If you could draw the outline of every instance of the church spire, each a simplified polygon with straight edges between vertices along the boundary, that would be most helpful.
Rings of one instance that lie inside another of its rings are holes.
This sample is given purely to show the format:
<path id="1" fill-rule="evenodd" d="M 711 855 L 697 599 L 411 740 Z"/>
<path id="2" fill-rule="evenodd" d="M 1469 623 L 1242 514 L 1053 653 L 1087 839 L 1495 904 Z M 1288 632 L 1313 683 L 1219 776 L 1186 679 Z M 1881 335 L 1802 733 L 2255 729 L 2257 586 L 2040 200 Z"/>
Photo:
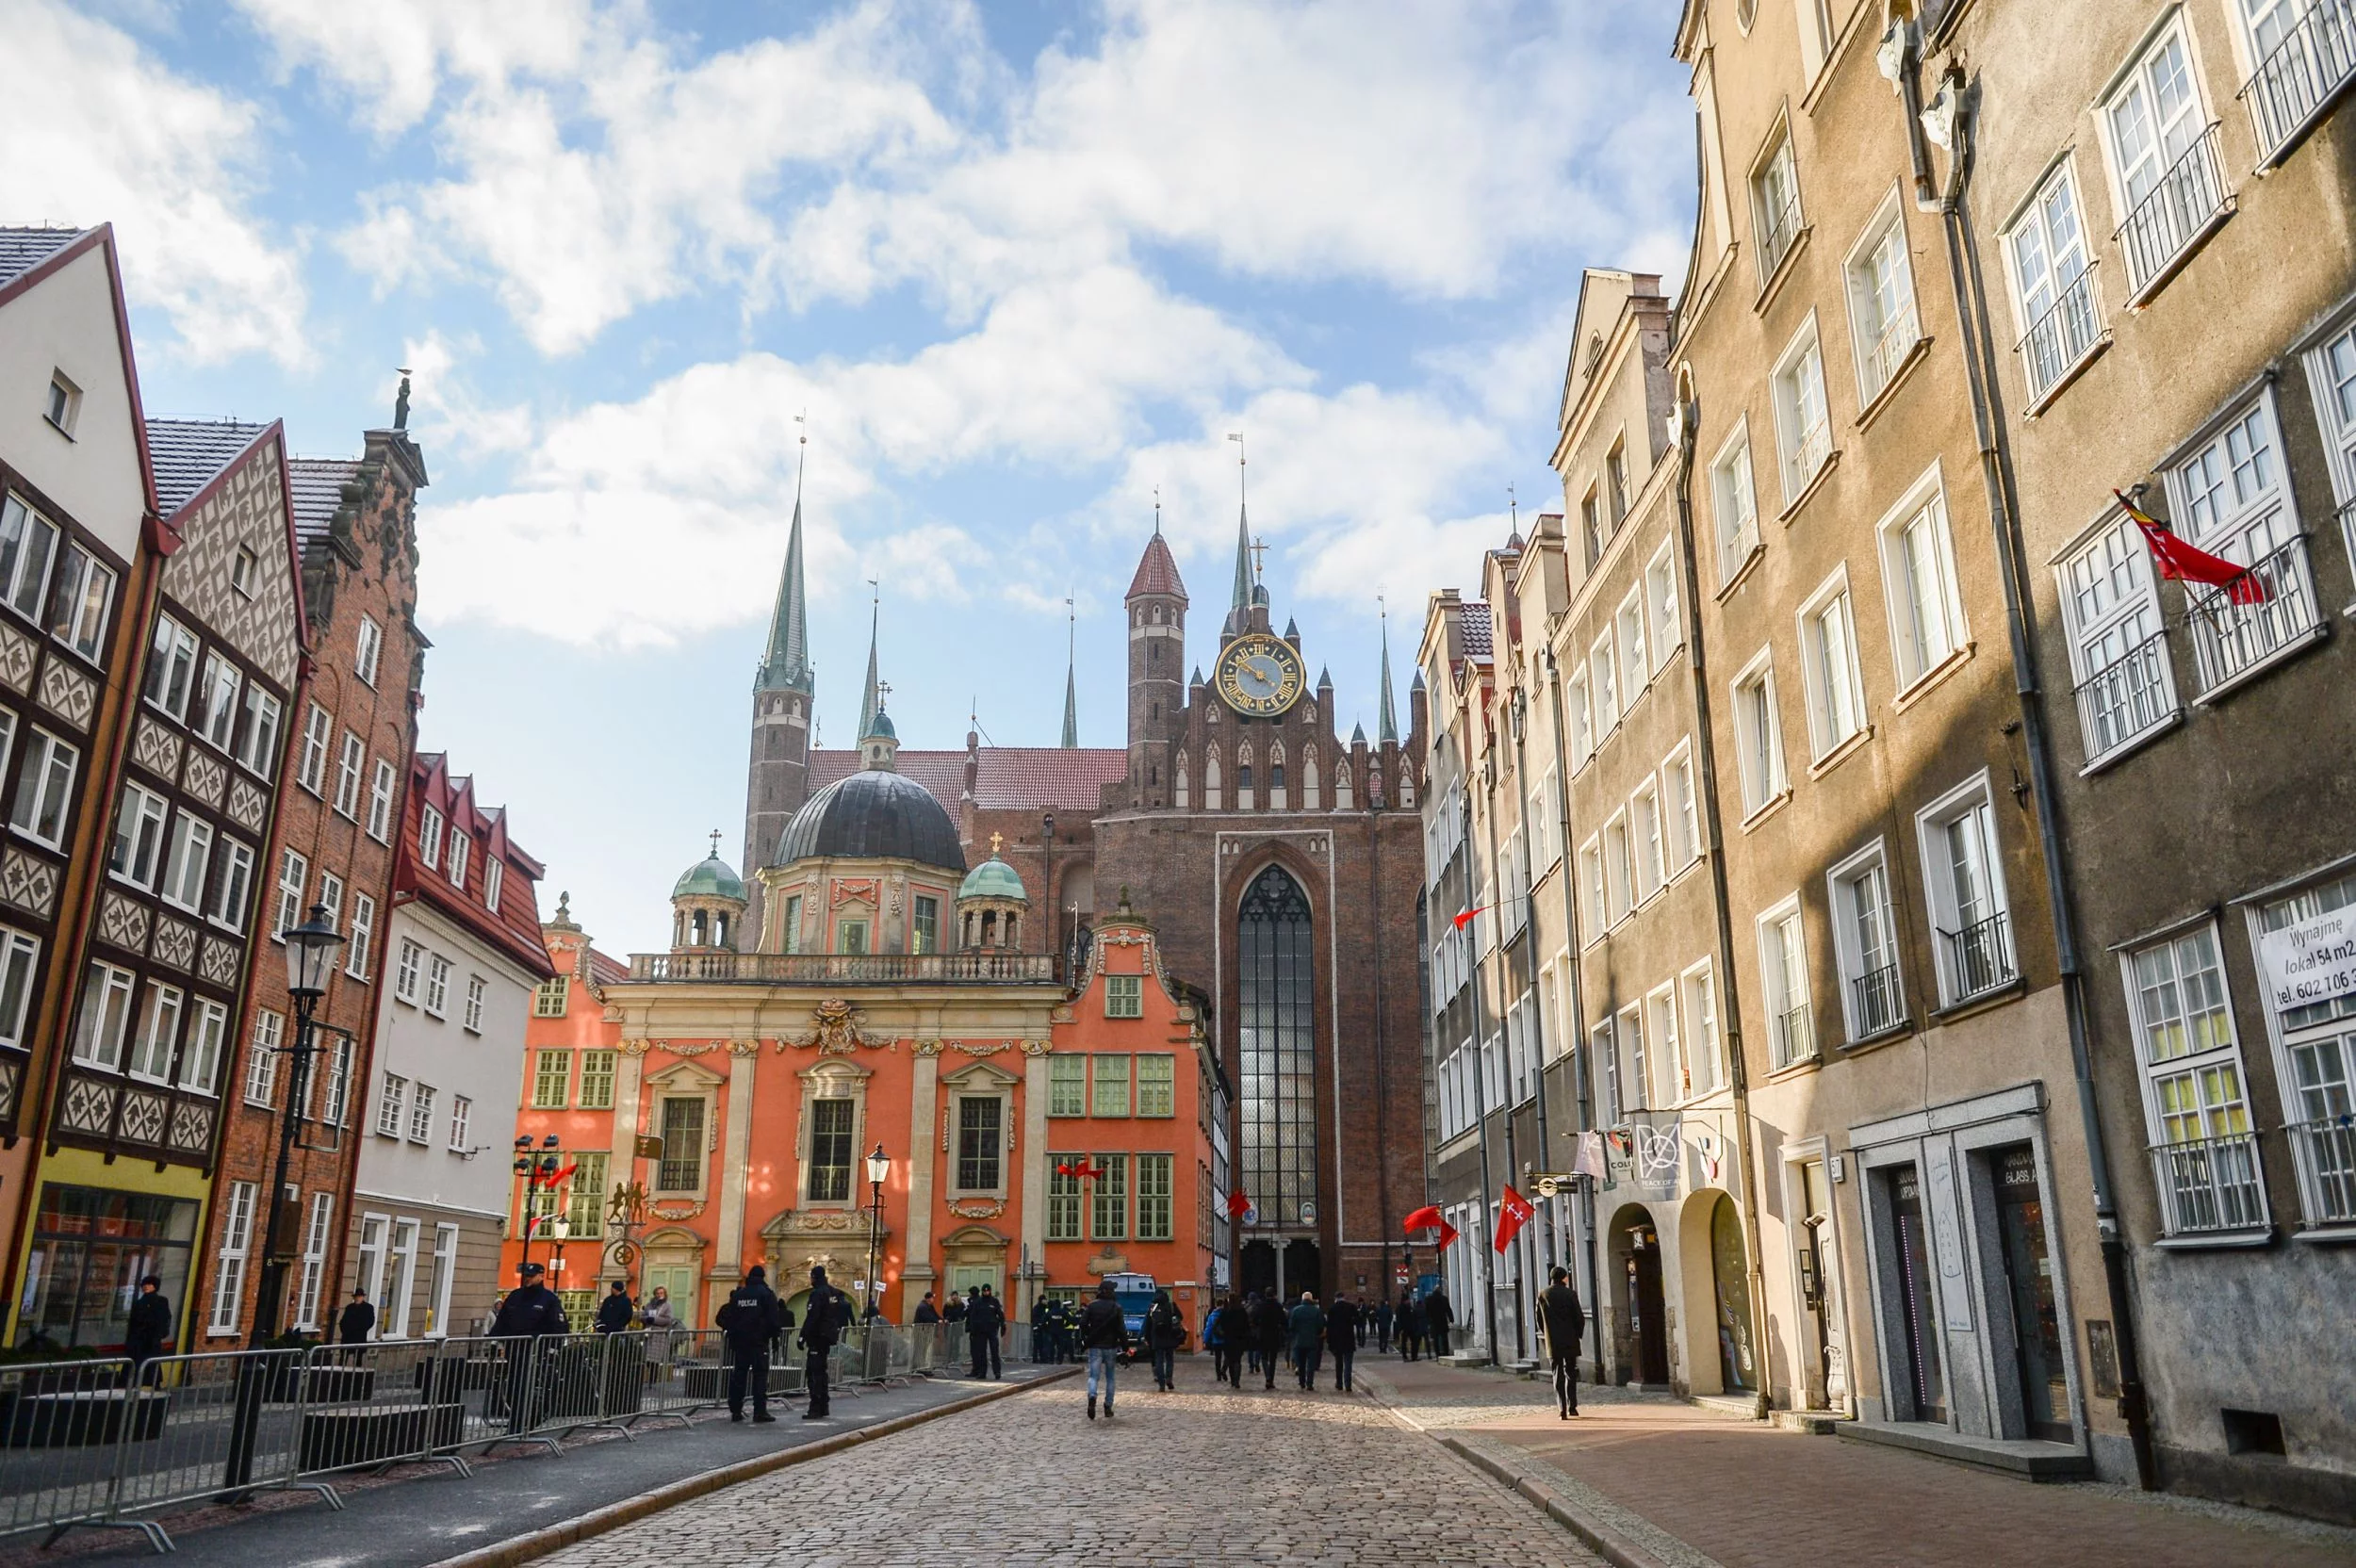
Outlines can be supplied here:
<path id="1" fill-rule="evenodd" d="M 1066 597 L 1068 619 L 1068 666 L 1061 743 L 1062 749 L 1078 749 L 1076 711 L 1076 616 L 1072 609 L 1073 601 Z"/>
<path id="2" fill-rule="evenodd" d="M 796 493 L 785 563 L 777 593 L 770 634 L 758 679 L 761 686 L 811 690 L 811 673 L 809 662 L 803 532 L 802 471 L 806 465 L 807 433 L 800 437 L 803 456 L 797 466 Z"/>
<path id="3" fill-rule="evenodd" d="M 1230 433 L 1228 439 L 1238 444 L 1238 484 L 1239 498 L 1238 536 L 1229 630 L 1238 629 L 1248 618 L 1252 603 L 1255 584 L 1248 514 L 1248 495 L 1246 487 L 1246 464 L 1242 433 Z"/>
<path id="4" fill-rule="evenodd" d="M 1393 696 L 1393 682 L 1387 645 L 1387 609 L 1379 596 L 1382 630 L 1379 678 L 1380 682 L 1378 737 L 1378 743 L 1395 743 L 1398 740 Z"/>
<path id="5" fill-rule="evenodd" d="M 871 601 L 871 644 L 859 724 L 859 739 L 863 740 L 871 733 L 881 708 L 878 674 L 877 646 L 879 640 L 879 585 L 876 580 L 869 580 L 874 597 Z"/>

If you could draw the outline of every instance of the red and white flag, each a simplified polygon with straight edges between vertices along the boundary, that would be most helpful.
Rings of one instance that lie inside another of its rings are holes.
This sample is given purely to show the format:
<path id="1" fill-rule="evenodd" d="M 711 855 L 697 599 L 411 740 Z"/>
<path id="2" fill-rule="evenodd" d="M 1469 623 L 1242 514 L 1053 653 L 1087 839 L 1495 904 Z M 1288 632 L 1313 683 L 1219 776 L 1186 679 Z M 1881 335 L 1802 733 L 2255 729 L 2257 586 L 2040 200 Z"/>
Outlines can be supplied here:
<path id="1" fill-rule="evenodd" d="M 1444 1218 L 1436 1206 L 1426 1206 L 1411 1213 L 1404 1220 L 1403 1233 L 1410 1234 L 1421 1229 L 1435 1228 L 1438 1232 L 1437 1247 L 1444 1250 L 1455 1240 L 1460 1233 Z"/>
<path id="2" fill-rule="evenodd" d="M 1493 1250 L 1500 1253 L 1505 1251 L 1517 1233 L 1534 1215 L 1534 1206 L 1509 1183 L 1503 1187 Z"/>
<path id="3" fill-rule="evenodd" d="M 2237 605 L 2256 605 L 2267 599 L 2266 585 L 2246 567 L 2200 549 L 2132 504 L 2121 492 L 2113 491 L 2125 514 L 2137 525 L 2163 578 L 2227 588 L 2230 601 Z"/>
<path id="4" fill-rule="evenodd" d="M 1231 1218 L 1240 1219 L 1251 1212 L 1252 1204 L 1247 1193 L 1238 1187 L 1229 1195 L 1226 1200 L 1226 1212 Z"/>

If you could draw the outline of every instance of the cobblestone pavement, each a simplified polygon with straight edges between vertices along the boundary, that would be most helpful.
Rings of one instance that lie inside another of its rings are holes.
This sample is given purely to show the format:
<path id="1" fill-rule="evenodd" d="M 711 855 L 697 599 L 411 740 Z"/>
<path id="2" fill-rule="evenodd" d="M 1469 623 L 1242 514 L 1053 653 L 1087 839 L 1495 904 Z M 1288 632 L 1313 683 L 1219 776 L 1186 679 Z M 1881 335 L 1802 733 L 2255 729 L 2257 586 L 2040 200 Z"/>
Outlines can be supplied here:
<path id="1" fill-rule="evenodd" d="M 2037 1484 L 1880 1446 L 1787 1430 L 1661 1396 L 1581 1386 L 1582 1416 L 1566 1424 L 1556 1417 L 1550 1385 L 1485 1372 L 1388 1363 L 1360 1367 L 1359 1380 L 1418 1424 L 1432 1427 L 1549 1487 L 1561 1500 L 1678 1568 L 1776 1568 L 1788 1564 L 1844 1562 L 1964 1568 L 2041 1562 L 2097 1568 L 2314 1568 L 2356 1563 L 2356 1531 L 2198 1500 L 2097 1484 Z"/>
<path id="2" fill-rule="evenodd" d="M 1207 1364 L 1189 1357 L 1179 1364 L 1180 1394 L 1157 1395 L 1141 1366 L 1124 1377 L 1115 1421 L 1087 1421 L 1083 1384 L 1070 1380 L 779 1472 L 571 1548 L 547 1561 L 571 1568 L 705 1568 L 763 1561 L 819 1568 L 988 1562 L 995 1568 L 1099 1561 L 1129 1568 L 1230 1564 L 1334 1565 L 1338 1568 L 1481 1564 L 1530 1568 L 1599 1562 L 1559 1526 L 1366 1397 L 1283 1389 L 1212 1392 Z"/>

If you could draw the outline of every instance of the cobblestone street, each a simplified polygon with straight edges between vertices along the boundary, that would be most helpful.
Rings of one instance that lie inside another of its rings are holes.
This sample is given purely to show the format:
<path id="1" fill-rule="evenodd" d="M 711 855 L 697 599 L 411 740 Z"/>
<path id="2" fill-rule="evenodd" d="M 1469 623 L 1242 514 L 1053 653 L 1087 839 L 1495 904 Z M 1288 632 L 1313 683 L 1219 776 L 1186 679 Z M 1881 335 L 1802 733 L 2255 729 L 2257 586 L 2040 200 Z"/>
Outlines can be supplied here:
<path id="1" fill-rule="evenodd" d="M 1125 1373 L 1115 1421 L 1087 1421 L 1083 1383 L 1074 1380 L 781 1472 L 579 1545 L 547 1560 L 571 1568 L 700 1568 L 759 1560 L 824 1568 L 978 1562 L 1011 1565 L 1100 1561 L 1133 1568 L 1163 1564 L 1507 1565 L 1535 1568 L 1599 1562 L 1562 1528 L 1425 1436 L 1403 1427 L 1366 1396 L 1320 1393 L 1209 1390 L 1206 1364 L 1181 1363 L 1179 1394 L 1156 1395 L 1142 1366 Z"/>

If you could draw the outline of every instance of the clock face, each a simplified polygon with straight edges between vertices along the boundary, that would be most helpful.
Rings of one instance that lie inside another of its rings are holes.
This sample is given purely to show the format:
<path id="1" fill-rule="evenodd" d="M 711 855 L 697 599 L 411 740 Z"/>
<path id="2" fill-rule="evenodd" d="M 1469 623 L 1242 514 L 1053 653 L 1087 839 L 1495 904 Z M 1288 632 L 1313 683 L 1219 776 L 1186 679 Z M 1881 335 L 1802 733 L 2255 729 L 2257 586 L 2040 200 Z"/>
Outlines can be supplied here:
<path id="1" fill-rule="evenodd" d="M 1302 694 L 1304 680 L 1300 658 L 1288 643 L 1268 634 L 1252 633 L 1235 640 L 1221 654 L 1216 672 L 1215 684 L 1221 697 L 1236 711 L 1260 717 L 1282 714 Z"/>

